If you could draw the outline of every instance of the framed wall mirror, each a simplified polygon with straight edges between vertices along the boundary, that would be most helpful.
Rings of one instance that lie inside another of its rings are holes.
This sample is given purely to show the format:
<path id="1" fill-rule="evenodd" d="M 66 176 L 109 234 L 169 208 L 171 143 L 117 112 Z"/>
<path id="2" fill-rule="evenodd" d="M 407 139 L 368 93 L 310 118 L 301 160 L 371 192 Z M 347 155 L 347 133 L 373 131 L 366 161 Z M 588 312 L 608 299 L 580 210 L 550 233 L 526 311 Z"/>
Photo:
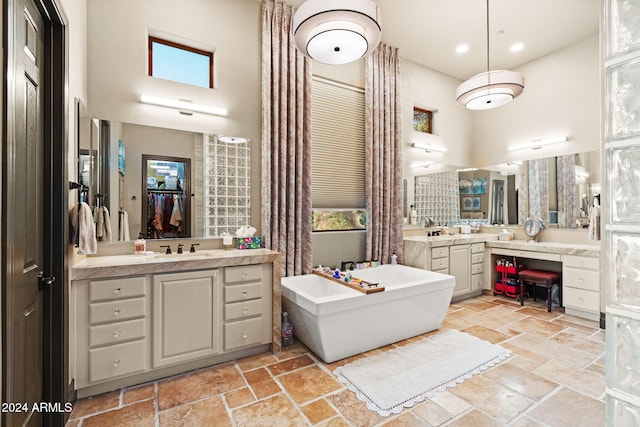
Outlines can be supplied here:
<path id="1" fill-rule="evenodd" d="M 143 197 L 141 214 L 142 222 L 142 235 L 147 239 L 182 238 L 191 237 L 191 223 L 190 219 L 191 203 L 191 159 L 185 158 L 144 154 L 142 158 Z"/>

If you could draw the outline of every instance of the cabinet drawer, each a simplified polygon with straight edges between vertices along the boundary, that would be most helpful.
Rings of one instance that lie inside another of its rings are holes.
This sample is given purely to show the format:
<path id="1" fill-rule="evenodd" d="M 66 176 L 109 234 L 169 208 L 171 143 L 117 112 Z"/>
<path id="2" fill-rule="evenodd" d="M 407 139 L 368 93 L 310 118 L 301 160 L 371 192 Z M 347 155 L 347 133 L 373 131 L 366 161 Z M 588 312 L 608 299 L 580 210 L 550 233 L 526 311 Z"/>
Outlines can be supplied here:
<path id="1" fill-rule="evenodd" d="M 90 293 L 90 301 L 93 302 L 106 300 L 136 297 L 140 297 L 145 295 L 145 277 L 132 277 L 117 279 L 92 281 L 89 283 Z"/>
<path id="2" fill-rule="evenodd" d="M 225 321 L 233 320 L 248 317 L 256 316 L 262 314 L 262 299 L 251 300 L 250 301 L 225 304 L 225 308 L 224 317 Z"/>
<path id="3" fill-rule="evenodd" d="M 484 262 L 484 253 L 475 253 L 471 255 L 472 264 L 479 264 Z"/>
<path id="4" fill-rule="evenodd" d="M 139 319 L 137 320 L 128 321 L 89 327 L 89 346 L 94 347 L 141 339 L 145 337 L 145 319 Z"/>
<path id="5" fill-rule="evenodd" d="M 473 253 L 477 253 L 484 252 L 485 245 L 483 245 L 485 244 L 481 242 L 479 243 L 475 243 L 471 244 L 471 252 Z"/>
<path id="6" fill-rule="evenodd" d="M 225 351 L 250 345 L 252 345 L 261 343 L 262 337 L 262 318 L 260 317 L 229 323 L 224 324 L 224 331 Z"/>
<path id="7" fill-rule="evenodd" d="M 471 278 L 471 286 L 472 290 L 474 290 L 483 289 L 484 285 L 484 276 L 481 272 L 480 274 L 473 274 Z"/>
<path id="8" fill-rule="evenodd" d="M 225 296 L 225 303 L 249 300 L 259 298 L 262 296 L 262 283 L 253 283 L 249 284 L 241 285 L 225 286 L 224 290 Z"/>
<path id="9" fill-rule="evenodd" d="M 448 257 L 449 253 L 449 248 L 447 247 L 435 247 L 431 249 L 431 255 L 432 259 L 443 258 Z"/>
<path id="10" fill-rule="evenodd" d="M 563 270 L 563 282 L 566 286 L 599 292 L 600 290 L 600 271 L 572 268 L 565 267 Z"/>
<path id="11" fill-rule="evenodd" d="M 568 307 L 595 312 L 600 312 L 600 293 L 581 289 L 577 289 L 567 286 L 563 286 L 563 304 Z"/>
<path id="12" fill-rule="evenodd" d="M 479 274 L 483 273 L 483 269 L 484 265 L 482 263 L 480 264 L 472 264 L 471 267 L 471 271 L 472 275 Z"/>
<path id="13" fill-rule="evenodd" d="M 138 317 L 144 317 L 145 313 L 145 301 L 142 297 L 138 299 L 133 299 L 100 303 L 91 303 L 89 309 L 89 317 L 91 325 L 108 322 L 126 320 Z"/>
<path id="14" fill-rule="evenodd" d="M 234 283 L 251 281 L 262 280 L 262 265 L 257 264 L 255 265 L 239 266 L 233 267 L 229 267 L 225 268 L 224 273 L 224 279 L 225 283 Z"/>
<path id="15" fill-rule="evenodd" d="M 581 269 L 598 270 L 600 269 L 600 262 L 599 258 L 585 257 L 576 256 L 568 255 L 563 255 L 562 258 L 563 265 L 567 267 L 572 267 Z"/>
<path id="16" fill-rule="evenodd" d="M 89 381 L 94 382 L 133 373 L 145 369 L 145 341 L 136 341 L 128 343 L 115 345 L 89 351 Z"/>
<path id="17" fill-rule="evenodd" d="M 448 257 L 446 258 L 433 259 L 431 263 L 431 270 L 434 271 L 439 270 L 448 269 L 449 264 Z"/>

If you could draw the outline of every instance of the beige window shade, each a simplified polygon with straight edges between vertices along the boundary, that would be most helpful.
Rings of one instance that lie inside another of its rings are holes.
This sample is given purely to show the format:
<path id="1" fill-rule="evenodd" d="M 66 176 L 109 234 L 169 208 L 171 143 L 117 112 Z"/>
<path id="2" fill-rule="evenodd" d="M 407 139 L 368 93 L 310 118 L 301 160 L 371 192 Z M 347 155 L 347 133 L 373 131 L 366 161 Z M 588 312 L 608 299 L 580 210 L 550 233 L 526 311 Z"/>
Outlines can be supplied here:
<path id="1" fill-rule="evenodd" d="M 312 83 L 312 130 L 311 134 L 312 146 L 312 190 L 313 208 L 365 208 L 365 181 L 364 166 L 365 142 L 364 90 L 314 77 Z"/>

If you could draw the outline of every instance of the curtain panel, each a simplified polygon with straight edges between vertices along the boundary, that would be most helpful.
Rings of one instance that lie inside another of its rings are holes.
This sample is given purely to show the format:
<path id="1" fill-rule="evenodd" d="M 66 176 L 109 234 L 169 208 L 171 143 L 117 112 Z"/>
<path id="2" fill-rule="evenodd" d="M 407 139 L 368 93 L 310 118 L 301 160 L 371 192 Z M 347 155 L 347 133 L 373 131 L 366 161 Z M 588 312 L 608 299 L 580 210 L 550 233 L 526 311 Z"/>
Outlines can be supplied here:
<path id="1" fill-rule="evenodd" d="M 365 146 L 366 204 L 369 215 L 366 244 L 366 255 L 368 259 L 377 259 L 384 263 L 390 262 L 391 255 L 395 252 L 399 261 L 403 262 L 403 222 L 402 156 L 400 68 L 397 48 L 382 44 L 366 58 L 365 87 Z"/>
<path id="2" fill-rule="evenodd" d="M 310 61 L 297 51 L 293 43 L 292 21 L 295 11 L 292 7 L 273 0 L 262 0 L 262 7 L 262 218 L 262 232 L 265 237 L 265 246 L 281 253 L 282 277 L 309 273 L 312 268 L 311 220 L 312 216 L 311 187 L 311 140 L 310 136 L 311 70 Z"/>

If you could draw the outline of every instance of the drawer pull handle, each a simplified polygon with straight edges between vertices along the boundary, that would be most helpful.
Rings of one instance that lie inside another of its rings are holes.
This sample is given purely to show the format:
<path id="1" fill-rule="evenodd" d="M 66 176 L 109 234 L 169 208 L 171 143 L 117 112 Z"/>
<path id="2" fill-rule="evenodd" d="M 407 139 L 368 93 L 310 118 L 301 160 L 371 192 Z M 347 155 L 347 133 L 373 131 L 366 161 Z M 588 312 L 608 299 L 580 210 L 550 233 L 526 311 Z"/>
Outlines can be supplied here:
<path id="1" fill-rule="evenodd" d="M 119 316 L 120 314 L 120 310 L 121 312 L 120 308 L 116 308 L 114 311 L 114 316 Z"/>
<path id="2" fill-rule="evenodd" d="M 248 338 L 248 334 L 247 332 L 243 332 L 242 334 L 242 338 L 244 339 Z"/>
<path id="3" fill-rule="evenodd" d="M 114 293 L 117 294 L 119 294 L 121 292 L 121 288 L 119 287 L 118 287 L 114 289 Z"/>
<path id="4" fill-rule="evenodd" d="M 121 364 L 121 362 L 118 358 L 118 360 L 114 360 L 113 363 L 114 368 L 118 368 Z"/>
<path id="5" fill-rule="evenodd" d="M 113 333 L 115 339 L 120 338 L 122 334 L 122 332 L 120 331 L 114 331 L 114 335 Z"/>

